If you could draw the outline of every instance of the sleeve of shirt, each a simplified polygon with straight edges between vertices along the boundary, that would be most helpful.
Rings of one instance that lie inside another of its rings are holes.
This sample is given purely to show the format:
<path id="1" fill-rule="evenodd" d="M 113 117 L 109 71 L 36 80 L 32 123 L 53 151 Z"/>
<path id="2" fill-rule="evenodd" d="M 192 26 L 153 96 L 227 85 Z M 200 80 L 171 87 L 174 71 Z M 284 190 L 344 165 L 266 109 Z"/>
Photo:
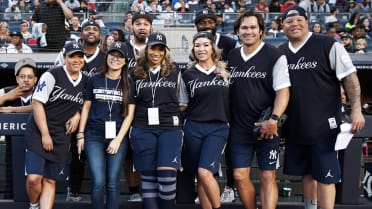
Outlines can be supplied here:
<path id="1" fill-rule="evenodd" d="M 273 71 L 273 89 L 276 91 L 291 86 L 289 74 L 288 70 L 288 66 L 286 57 L 283 55 L 279 57 L 274 66 Z"/>
<path id="2" fill-rule="evenodd" d="M 348 53 L 345 49 L 340 43 L 336 42 L 335 42 L 332 47 L 329 55 L 330 63 L 332 69 L 335 70 L 337 78 L 341 80 L 345 77 L 354 72 L 356 72 L 356 69 L 352 62 L 351 58 Z"/>
<path id="3" fill-rule="evenodd" d="M 36 87 L 36 88 L 32 97 L 33 100 L 37 100 L 43 103 L 44 104 L 48 101 L 50 94 L 53 90 L 55 85 L 55 79 L 53 75 L 49 72 L 45 72 L 41 77 Z"/>
<path id="4" fill-rule="evenodd" d="M 187 92 L 186 86 L 183 80 L 184 79 L 180 79 L 180 82 L 179 87 L 180 85 L 179 92 L 179 105 L 182 106 L 187 106 L 189 102 L 189 96 Z"/>
<path id="5" fill-rule="evenodd" d="M 5 93 L 5 89 L 3 88 L 1 89 L 0 90 L 0 96 L 3 96 Z"/>
<path id="6" fill-rule="evenodd" d="M 93 99 L 93 88 L 94 78 L 93 80 L 94 75 L 93 77 L 89 77 L 89 79 L 88 79 L 84 93 L 84 100 L 92 101 Z"/>

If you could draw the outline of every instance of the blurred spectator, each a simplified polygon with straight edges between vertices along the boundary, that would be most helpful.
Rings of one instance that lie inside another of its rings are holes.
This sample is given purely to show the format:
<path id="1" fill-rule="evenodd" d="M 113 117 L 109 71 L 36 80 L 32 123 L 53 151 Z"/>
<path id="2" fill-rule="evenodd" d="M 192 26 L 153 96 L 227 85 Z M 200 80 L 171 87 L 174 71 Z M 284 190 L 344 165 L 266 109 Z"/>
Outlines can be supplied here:
<path id="1" fill-rule="evenodd" d="M 69 27 L 69 31 L 72 32 L 81 32 L 81 28 L 79 18 L 78 16 L 74 16 L 68 21 L 70 22 Z"/>
<path id="2" fill-rule="evenodd" d="M 302 0 L 299 2 L 299 6 L 303 8 L 305 11 L 310 12 L 317 12 L 317 4 L 316 0 Z"/>
<path id="3" fill-rule="evenodd" d="M 29 6 L 32 11 L 35 11 L 37 7 L 38 9 L 40 5 L 40 0 L 32 0 L 34 1 L 30 4 L 29 5 Z"/>
<path id="4" fill-rule="evenodd" d="M 213 1 L 213 2 L 216 6 L 217 11 L 219 12 L 223 12 L 225 8 L 226 1 L 224 0 L 216 0 L 218 1 Z"/>
<path id="5" fill-rule="evenodd" d="M 3 48 L 7 46 L 7 44 L 11 42 L 11 40 L 9 34 L 9 26 L 7 22 L 3 21 L 4 22 L 0 22 L 0 47 Z"/>
<path id="6" fill-rule="evenodd" d="M 327 35 L 332 38 L 339 42 L 340 40 L 340 38 L 338 34 L 337 33 L 336 26 L 335 28 L 333 24 L 329 24 L 327 28 Z"/>
<path id="7" fill-rule="evenodd" d="M 29 30 L 30 30 L 29 27 L 29 22 L 26 20 L 22 20 L 20 23 L 20 30 L 23 36 L 23 38 L 25 42 L 25 44 L 27 40 L 32 38 L 32 35 Z"/>
<path id="8" fill-rule="evenodd" d="M 223 11 L 225 13 L 234 13 L 235 11 L 232 7 L 230 2 L 226 2 L 225 5 L 225 7 Z"/>
<path id="9" fill-rule="evenodd" d="M 13 32 L 9 34 L 12 39 L 12 41 L 6 49 L 6 53 L 33 53 L 32 49 L 28 46 L 25 43 L 24 45 L 23 37 L 21 32 Z"/>
<path id="10" fill-rule="evenodd" d="M 46 33 L 46 42 L 39 42 L 39 44 L 42 44 L 42 51 L 47 51 L 51 52 L 53 51 L 58 52 L 63 48 L 68 32 L 65 31 L 65 19 L 70 19 L 73 15 L 72 11 L 64 4 L 62 0 L 45 0 L 35 11 L 32 17 L 32 25 L 36 27 L 37 23 L 40 23 L 41 25 L 45 25 Z"/>
<path id="11" fill-rule="evenodd" d="M 359 54 L 363 54 L 367 53 L 366 49 L 368 45 L 367 40 L 364 38 L 360 38 L 356 40 L 356 49 L 355 53 Z"/>
<path id="12" fill-rule="evenodd" d="M 282 19 L 278 18 L 271 21 L 271 27 L 268 31 L 268 35 L 272 35 L 275 39 L 277 36 L 277 34 L 283 32 L 281 28 L 281 20 Z"/>
<path id="13" fill-rule="evenodd" d="M 77 0 L 66 0 L 65 3 L 66 6 L 72 10 L 78 8 L 80 8 L 80 2 Z"/>
<path id="14" fill-rule="evenodd" d="M 134 0 L 131 6 L 131 10 L 133 11 L 137 11 L 137 10 L 141 11 L 145 11 L 144 10 L 148 5 L 148 3 L 144 0 Z"/>
<path id="15" fill-rule="evenodd" d="M 20 11 L 17 5 L 19 3 L 15 1 L 12 1 L 5 10 L 4 19 L 8 21 L 14 21 L 21 20 L 22 18 Z"/>
<path id="16" fill-rule="evenodd" d="M 161 2 L 162 10 L 163 11 L 165 11 L 167 6 L 170 5 L 172 9 L 172 5 L 170 0 L 164 0 Z"/>
<path id="17" fill-rule="evenodd" d="M 32 12 L 32 11 L 28 5 L 29 4 L 26 4 L 24 0 L 19 0 L 18 5 L 19 9 L 21 13 L 27 13 Z"/>
<path id="18" fill-rule="evenodd" d="M 315 22 L 314 24 L 313 22 L 312 30 L 310 30 L 314 33 L 317 33 L 322 34 L 323 32 L 323 31 L 321 23 L 317 22 Z"/>
<path id="19" fill-rule="evenodd" d="M 217 14 L 216 25 L 216 32 L 221 33 L 219 32 L 224 32 L 224 26 L 223 17 L 222 13 L 217 13 L 216 16 Z M 230 32 L 232 31 L 225 31 L 229 33 Z"/>
<path id="20" fill-rule="evenodd" d="M 105 26 L 104 22 L 103 21 L 103 20 L 98 17 L 98 13 L 97 12 L 93 10 L 89 10 L 89 18 L 81 22 L 83 23 L 81 23 L 82 25 L 89 20 L 93 20 L 102 28 L 106 27 Z"/>
<path id="21" fill-rule="evenodd" d="M 363 2 L 364 10 L 367 12 L 371 12 L 372 10 L 372 1 L 370 0 L 364 0 Z"/>
<path id="22" fill-rule="evenodd" d="M 179 12 L 184 13 L 188 11 L 189 11 L 189 7 L 188 3 L 184 0 L 180 0 L 174 4 L 174 10 Z"/>
<path id="23" fill-rule="evenodd" d="M 105 35 L 105 36 L 102 43 L 101 47 L 100 47 L 102 51 L 107 52 L 109 46 L 111 46 L 111 44 L 115 42 L 114 40 L 114 36 L 112 34 L 109 34 Z"/>
<path id="24" fill-rule="evenodd" d="M 360 19 L 360 13 L 356 12 L 354 13 L 352 13 L 348 21 L 345 25 L 345 29 L 349 30 L 350 31 L 355 28 Z"/>
<path id="25" fill-rule="evenodd" d="M 348 12 L 352 13 L 352 12 L 356 5 L 355 0 L 349 0 L 348 3 L 347 7 L 346 7 L 344 12 Z"/>
<path id="26" fill-rule="evenodd" d="M 114 40 L 115 42 L 119 41 L 121 42 L 125 42 L 125 35 L 123 31 L 121 29 L 117 28 L 115 30 L 114 28 L 113 34 Z"/>
<path id="27" fill-rule="evenodd" d="M 76 13 L 83 13 L 87 15 L 88 15 L 90 9 L 88 7 L 87 1 L 83 0 L 82 2 L 81 0 L 80 7 L 72 9 L 73 12 Z"/>
<path id="28" fill-rule="evenodd" d="M 344 47 L 348 53 L 353 53 L 355 52 L 355 48 L 354 50 L 352 42 L 352 36 L 348 33 L 350 32 L 344 31 L 340 33 L 340 37 L 341 41 L 340 42 Z"/>
<path id="29" fill-rule="evenodd" d="M 145 11 L 149 13 L 155 13 L 162 12 L 162 7 L 159 3 L 159 0 L 151 0 L 150 4 L 147 7 L 146 5 Z"/>
<path id="30" fill-rule="evenodd" d="M 362 18 L 361 18 L 358 24 L 363 25 L 366 33 L 366 38 L 371 38 L 372 29 L 371 28 L 370 22 L 368 17 L 364 17 Z"/>
<path id="31" fill-rule="evenodd" d="M 126 14 L 126 19 L 132 19 L 133 17 L 133 12 L 131 11 L 127 11 Z"/>
<path id="32" fill-rule="evenodd" d="M 331 14 L 329 16 L 325 17 L 325 24 L 334 22 L 338 22 L 337 15 L 338 17 L 339 12 L 339 8 L 335 7 L 332 7 L 330 11 Z"/>
<path id="33" fill-rule="evenodd" d="M 296 3 L 294 0 L 285 0 L 281 7 L 280 12 L 283 12 L 288 8 L 297 4 Z"/>
<path id="34" fill-rule="evenodd" d="M 271 0 L 271 2 L 269 6 L 269 12 L 273 12 L 278 13 L 280 12 L 280 5 L 279 0 Z"/>
<path id="35" fill-rule="evenodd" d="M 86 0 L 81 1 L 84 2 L 85 1 L 87 5 L 88 9 L 92 10 L 97 11 L 97 9 L 94 1 Z"/>
<path id="36" fill-rule="evenodd" d="M 352 34 L 353 48 L 356 49 L 356 41 L 361 38 L 366 38 L 365 34 L 366 36 L 365 30 L 363 25 L 357 25 L 356 27 L 352 29 L 351 34 Z"/>
<path id="37" fill-rule="evenodd" d="M 188 3 L 190 5 L 198 5 L 199 4 L 199 0 L 189 0 Z"/>
<path id="38" fill-rule="evenodd" d="M 317 0 L 317 2 L 315 6 L 314 4 L 314 8 L 313 12 L 324 13 L 330 13 L 330 7 L 326 2 L 325 0 Z"/>
<path id="39" fill-rule="evenodd" d="M 354 9 L 353 7 L 351 11 L 352 13 L 357 12 L 361 13 L 368 12 L 368 8 L 367 10 L 364 9 L 363 0 L 356 0 L 355 3 Z"/>
<path id="40" fill-rule="evenodd" d="M 125 35 L 125 39 L 128 40 L 129 40 L 129 36 L 132 32 L 132 18 L 126 18 L 124 22 L 124 26 L 123 31 Z"/>
<path id="41" fill-rule="evenodd" d="M 340 12 L 345 12 L 347 9 L 349 4 L 347 0 L 336 0 L 335 6 L 339 8 L 340 10 Z"/>
<path id="42" fill-rule="evenodd" d="M 259 0 L 257 4 L 255 4 L 255 6 L 254 11 L 257 12 L 269 12 L 269 7 L 266 3 L 266 0 Z"/>

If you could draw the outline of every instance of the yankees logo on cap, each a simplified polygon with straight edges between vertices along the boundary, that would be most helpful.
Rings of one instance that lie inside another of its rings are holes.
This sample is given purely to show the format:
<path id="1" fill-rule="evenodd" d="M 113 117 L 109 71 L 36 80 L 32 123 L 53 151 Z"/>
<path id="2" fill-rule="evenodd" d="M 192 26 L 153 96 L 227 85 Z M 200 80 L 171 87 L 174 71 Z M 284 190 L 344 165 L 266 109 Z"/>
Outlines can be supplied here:
<path id="1" fill-rule="evenodd" d="M 162 45 L 166 47 L 167 48 L 168 48 L 167 45 L 166 36 L 163 34 L 159 32 L 155 32 L 149 35 L 147 45 L 149 46 L 158 45 Z"/>

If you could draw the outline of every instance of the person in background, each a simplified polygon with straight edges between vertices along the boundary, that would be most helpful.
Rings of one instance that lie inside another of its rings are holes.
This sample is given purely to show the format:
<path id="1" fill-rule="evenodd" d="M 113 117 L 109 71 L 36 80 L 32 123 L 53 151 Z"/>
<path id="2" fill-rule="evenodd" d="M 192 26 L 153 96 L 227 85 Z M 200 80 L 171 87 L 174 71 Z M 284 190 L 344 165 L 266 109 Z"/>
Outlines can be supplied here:
<path id="1" fill-rule="evenodd" d="M 64 2 L 67 7 L 72 10 L 77 9 L 75 8 L 80 8 L 80 2 L 77 0 L 67 0 Z"/>
<path id="2" fill-rule="evenodd" d="M 5 21 L 1 22 L 0 23 L 0 48 L 1 46 L 0 50 L 1 52 L 1 48 L 6 48 L 8 43 L 12 40 L 10 40 L 9 31 L 9 26 L 7 22 Z"/>
<path id="3" fill-rule="evenodd" d="M 269 7 L 269 12 L 273 12 L 278 13 L 280 12 L 280 5 L 279 0 L 271 0 Z"/>
<path id="4" fill-rule="evenodd" d="M 17 61 L 14 69 L 16 78 L 17 86 L 10 86 L 0 89 L 0 113 L 27 113 L 32 111 L 31 100 L 32 102 L 32 95 L 35 85 L 37 81 L 37 75 L 36 64 L 34 60 L 30 58 L 24 58 Z M 5 184 L 4 199 L 13 199 L 13 181 L 12 174 L 13 176 L 12 159 L 12 142 L 11 137 L 5 136 L 5 141 L 6 145 L 5 150 L 5 170 L 4 168 L 5 176 Z"/>
<path id="5" fill-rule="evenodd" d="M 229 134 L 229 79 L 230 75 L 226 69 L 226 64 L 220 60 L 221 52 L 214 42 L 214 36 L 211 32 L 202 31 L 194 35 L 191 56 L 193 61 L 187 70 L 183 73 L 182 78 L 183 84 L 186 88 L 185 97 L 182 101 L 181 106 L 184 106 L 185 112 L 184 135 L 185 143 L 183 167 L 187 173 L 195 174 L 197 178 L 197 192 L 201 208 L 206 209 L 211 208 L 216 209 L 221 207 L 220 192 L 219 186 L 214 176 L 218 171 Z"/>
<path id="6" fill-rule="evenodd" d="M 278 187 L 276 181 L 276 172 L 279 162 L 279 148 L 280 140 L 278 124 L 280 118 L 286 109 L 289 98 L 289 88 L 291 84 L 289 77 L 287 63 L 285 56 L 274 46 L 263 42 L 265 30 L 265 23 L 261 14 L 254 12 L 245 12 L 238 17 L 234 23 L 234 30 L 241 41 L 242 47 L 234 49 L 229 55 L 228 60 L 228 65 L 231 75 L 230 95 L 231 99 L 230 145 L 230 152 L 234 177 L 239 196 L 243 204 L 246 209 L 257 208 L 256 195 L 255 187 L 250 177 L 253 159 L 256 155 L 259 170 L 260 190 L 260 201 L 263 209 L 275 209 L 278 201 Z M 269 107 L 271 109 L 268 117 L 264 119 L 260 118 L 263 112 L 268 110 Z"/>
<path id="7" fill-rule="evenodd" d="M 22 18 L 18 5 L 18 1 L 11 1 L 8 8 L 5 9 L 4 18 L 4 20 L 11 21 L 17 21 L 22 19 Z"/>
<path id="8" fill-rule="evenodd" d="M 269 12 L 269 6 L 267 5 L 265 0 L 259 0 L 257 4 L 255 4 L 255 6 L 254 11 L 257 12 Z"/>
<path id="9" fill-rule="evenodd" d="M 181 166 L 181 161 L 182 135 L 179 103 L 179 97 L 181 89 L 180 85 L 181 73 L 170 58 L 170 52 L 164 34 L 157 32 L 149 34 L 147 45 L 144 51 L 144 55 L 139 58 L 135 69 L 130 73 L 133 80 L 131 94 L 136 106 L 135 114 L 130 135 L 130 141 L 133 151 L 134 168 L 141 173 L 141 186 L 144 209 L 174 209 L 175 207 L 177 169 Z"/>
<path id="10" fill-rule="evenodd" d="M 17 32 L 15 31 L 9 34 L 12 40 L 11 42 L 6 49 L 6 53 L 33 53 L 32 49 L 27 45 L 24 43 L 23 36 L 21 32 Z"/>
<path id="11" fill-rule="evenodd" d="M 20 30 L 22 34 L 24 42 L 27 44 L 27 40 L 28 40 L 33 38 L 31 32 L 30 34 L 29 23 L 27 20 L 22 20 L 20 23 Z"/>
<path id="12" fill-rule="evenodd" d="M 52 208 L 55 200 L 56 181 L 66 181 L 68 177 L 67 167 L 68 163 L 68 152 L 70 145 L 71 135 L 78 127 L 80 116 L 80 109 L 83 103 L 83 94 L 87 77 L 80 72 L 84 64 L 84 52 L 82 46 L 74 42 L 65 45 L 63 49 L 66 65 L 52 68 L 45 72 L 41 77 L 32 96 L 32 106 L 33 112 L 27 123 L 27 132 L 25 132 L 25 162 L 26 188 L 30 203 L 29 209 Z"/>
<path id="13" fill-rule="evenodd" d="M 127 143 L 123 140 L 129 140 L 125 137 L 129 129 L 134 115 L 134 109 L 135 105 L 130 103 L 130 81 L 128 69 L 127 51 L 123 42 L 116 42 L 109 47 L 102 67 L 98 73 L 90 77 L 87 83 L 84 96 L 84 101 L 77 137 L 78 155 L 83 149 L 85 151 L 92 176 L 91 199 L 91 209 L 118 209 L 120 201 L 120 174 L 122 163 L 126 153 L 127 147 Z"/>
<path id="14" fill-rule="evenodd" d="M 26 4 L 25 0 L 19 0 L 18 3 L 19 9 L 21 13 L 27 13 L 32 12 L 32 11 L 29 6 L 30 5 Z"/>
<path id="15" fill-rule="evenodd" d="M 134 13 L 132 19 L 133 39 L 130 39 L 127 41 L 125 43 L 128 49 L 128 55 L 130 72 L 134 70 L 135 66 L 137 66 L 137 60 L 143 52 L 147 45 L 148 36 L 152 33 L 153 28 L 152 27 L 152 17 L 147 13 L 142 11 Z M 133 170 L 133 162 L 132 151 L 131 146 L 129 146 L 127 155 L 125 159 L 124 170 L 126 178 L 127 178 L 130 196 L 129 201 L 134 202 L 142 201 L 140 193 L 140 176 L 139 172 Z"/>
<path id="16" fill-rule="evenodd" d="M 109 47 L 115 42 L 114 37 L 112 34 L 106 34 L 100 47 L 102 51 L 107 52 Z"/>
<path id="17" fill-rule="evenodd" d="M 44 23 L 46 26 L 46 40 L 47 46 L 42 47 L 38 50 L 49 52 L 59 52 L 63 47 L 65 43 L 66 37 L 67 32 L 65 32 L 65 19 L 70 19 L 73 15 L 72 11 L 68 8 L 66 6 L 63 2 L 63 0 L 46 0 L 37 8 L 36 8 L 32 16 L 32 23 L 33 27 L 36 23 Z"/>
<path id="18" fill-rule="evenodd" d="M 119 28 L 117 28 L 113 30 L 113 34 L 114 40 L 116 43 L 117 41 L 124 42 L 126 41 L 125 37 L 125 33 Z"/>
<path id="19" fill-rule="evenodd" d="M 269 29 L 267 33 L 268 33 L 269 36 L 270 34 L 273 35 L 274 38 L 276 38 L 278 33 L 282 33 L 283 31 L 281 29 L 281 22 L 280 18 L 276 18 L 278 19 L 272 20 L 271 24 L 271 28 Z"/>
<path id="20" fill-rule="evenodd" d="M 322 34 L 323 32 L 322 24 L 318 22 L 314 22 L 316 23 L 313 23 L 312 30 L 313 34 L 314 33 Z"/>
<path id="21" fill-rule="evenodd" d="M 351 112 L 350 117 L 352 125 L 351 132 L 356 133 L 364 127 L 365 121 L 361 111 L 360 97 L 361 93 L 359 81 L 351 59 L 344 47 L 330 37 L 309 32 L 307 14 L 301 7 L 295 6 L 287 9 L 282 15 L 282 28 L 288 39 L 286 43 L 282 44 L 279 48 L 287 58 L 289 73 L 292 85 L 290 89 L 290 98 L 286 113 L 288 117 L 283 130 L 283 135 L 286 140 L 284 162 L 284 174 L 302 177 L 305 209 L 314 209 L 318 208 L 327 209 L 333 209 L 334 207 L 336 193 L 335 184 L 339 182 L 341 177 L 341 171 L 334 146 L 337 136 L 340 131 L 341 113 L 340 82 L 344 88 L 350 102 Z M 305 109 L 311 110 L 304 113 Z"/>
<path id="22" fill-rule="evenodd" d="M 88 10 L 88 19 L 83 20 L 82 23 L 83 24 L 87 21 L 92 20 L 96 22 L 100 27 L 100 28 L 104 28 L 105 26 L 105 25 L 102 19 L 97 16 L 98 15 L 97 11 L 93 10 Z"/>
<path id="23" fill-rule="evenodd" d="M 74 16 L 68 21 L 70 22 L 69 27 L 70 33 L 71 35 L 71 32 L 80 34 L 81 30 L 80 21 L 78 16 Z"/>
<path id="24" fill-rule="evenodd" d="M 367 50 L 366 49 L 368 45 L 367 40 L 364 38 L 359 38 L 358 40 L 357 38 L 356 45 L 356 49 L 355 53 L 358 54 L 363 54 L 367 53 Z"/>
<path id="25" fill-rule="evenodd" d="M 344 31 L 340 33 L 340 40 L 341 38 L 340 44 L 343 45 L 343 46 L 348 53 L 353 53 L 355 52 L 355 48 L 353 46 L 352 36 L 346 31 Z"/>

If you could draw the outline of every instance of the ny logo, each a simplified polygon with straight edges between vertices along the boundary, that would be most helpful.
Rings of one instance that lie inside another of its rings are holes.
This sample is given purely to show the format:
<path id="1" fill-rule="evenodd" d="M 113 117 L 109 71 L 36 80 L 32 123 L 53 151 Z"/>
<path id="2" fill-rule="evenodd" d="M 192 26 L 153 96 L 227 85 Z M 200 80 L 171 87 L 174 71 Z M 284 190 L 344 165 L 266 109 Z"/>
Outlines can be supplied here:
<path id="1" fill-rule="evenodd" d="M 121 48 L 121 44 L 119 43 L 115 43 L 114 48 Z"/>
<path id="2" fill-rule="evenodd" d="M 46 86 L 46 82 L 44 80 L 43 82 L 38 84 L 37 86 L 37 90 L 35 91 L 39 92 L 42 91 L 45 86 Z"/>
<path id="3" fill-rule="evenodd" d="M 164 37 L 160 34 L 159 33 L 156 37 L 157 40 L 161 41 L 163 38 Z"/>
<path id="4" fill-rule="evenodd" d="M 277 151 L 275 150 L 271 150 L 270 153 L 269 159 L 273 159 L 273 160 L 277 159 Z"/>
<path id="5" fill-rule="evenodd" d="M 78 44 L 76 43 L 74 43 L 73 46 L 74 49 L 79 49 L 80 48 Z"/>
<path id="6" fill-rule="evenodd" d="M 208 14 L 208 10 L 206 9 L 201 12 L 205 15 Z"/>

